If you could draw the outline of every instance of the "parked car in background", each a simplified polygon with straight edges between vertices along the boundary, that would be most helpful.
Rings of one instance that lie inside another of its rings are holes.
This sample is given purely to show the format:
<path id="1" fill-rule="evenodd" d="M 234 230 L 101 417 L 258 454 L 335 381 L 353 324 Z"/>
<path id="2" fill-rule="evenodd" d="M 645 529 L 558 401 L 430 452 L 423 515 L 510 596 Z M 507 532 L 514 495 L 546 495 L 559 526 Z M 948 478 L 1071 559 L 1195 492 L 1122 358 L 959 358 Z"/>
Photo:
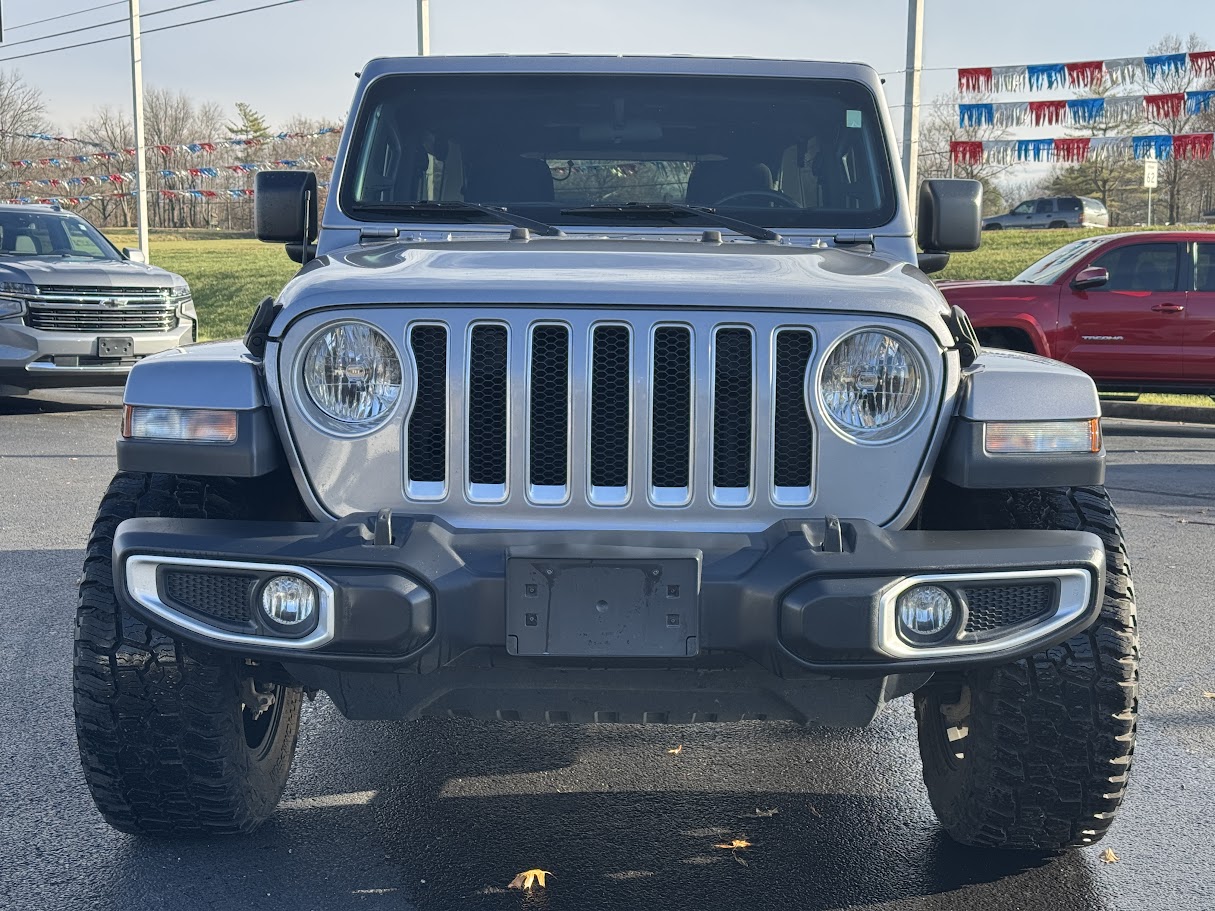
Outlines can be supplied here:
<path id="1" fill-rule="evenodd" d="M 1011 281 L 945 281 L 938 284 L 948 300 L 967 311 L 983 345 L 1031 352 L 1063 361 L 1085 371 L 1106 391 L 1173 391 L 1215 394 L 1215 233 L 1193 232 L 1137 232 L 1086 238 L 1064 246 L 1035 263 Z"/>
<path id="2" fill-rule="evenodd" d="M 22 394 L 36 388 L 124 384 L 130 369 L 142 357 L 197 340 L 197 318 L 188 285 L 181 276 L 144 263 L 140 250 L 119 250 L 84 218 L 55 206 L 0 205 L 0 394 Z"/>
<path id="3" fill-rule="evenodd" d="M 1091 198 L 1071 196 L 1060 196 L 1032 199 L 1021 203 L 1008 213 L 989 217 L 983 220 L 983 230 L 999 230 L 1007 228 L 1047 228 L 1052 229 L 1098 227 L 1109 227 L 1108 211 L 1100 201 Z"/>

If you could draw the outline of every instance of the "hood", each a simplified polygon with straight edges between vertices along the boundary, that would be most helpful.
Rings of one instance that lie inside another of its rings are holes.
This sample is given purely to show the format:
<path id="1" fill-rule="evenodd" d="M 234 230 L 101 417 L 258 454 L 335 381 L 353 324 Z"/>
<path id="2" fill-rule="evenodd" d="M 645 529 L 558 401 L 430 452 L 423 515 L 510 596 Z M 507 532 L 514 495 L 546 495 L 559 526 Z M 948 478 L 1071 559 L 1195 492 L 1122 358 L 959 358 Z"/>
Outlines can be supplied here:
<path id="1" fill-rule="evenodd" d="M 972 280 L 968 281 L 941 281 L 936 284 L 948 300 L 955 303 L 961 300 L 980 298 L 987 299 L 1027 299 L 1038 298 L 1049 285 L 1041 285 L 1029 282 Z"/>
<path id="2" fill-rule="evenodd" d="M 0 281 L 31 284 L 43 287 L 60 286 L 103 288 L 165 288 L 173 286 L 179 276 L 158 267 L 121 260 L 115 261 L 76 261 L 56 259 L 23 259 L 3 256 L 0 260 Z"/>
<path id="3" fill-rule="evenodd" d="M 278 301 L 284 306 L 271 331 L 279 336 L 291 320 L 313 310 L 353 304 L 457 304 L 651 307 L 738 310 L 775 309 L 868 312 L 915 320 L 952 343 L 941 322 L 948 309 L 931 282 L 916 268 L 876 255 L 825 247 L 814 248 L 762 243 L 714 243 L 568 238 L 524 241 L 472 241 L 429 243 L 389 242 L 334 251 L 308 264 L 284 289 Z"/>

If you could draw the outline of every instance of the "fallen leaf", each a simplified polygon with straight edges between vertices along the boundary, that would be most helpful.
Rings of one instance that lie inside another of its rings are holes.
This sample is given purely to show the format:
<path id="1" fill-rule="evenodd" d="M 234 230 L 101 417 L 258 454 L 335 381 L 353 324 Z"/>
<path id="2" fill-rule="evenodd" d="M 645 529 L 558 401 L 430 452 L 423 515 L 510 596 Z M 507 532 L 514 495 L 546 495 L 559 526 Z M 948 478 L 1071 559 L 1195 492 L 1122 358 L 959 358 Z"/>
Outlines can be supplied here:
<path id="1" fill-rule="evenodd" d="M 545 879 L 546 875 L 553 875 L 551 872 L 536 868 L 519 873 L 509 884 L 508 889 L 514 889 L 531 890 L 536 882 L 542 888 L 546 887 L 546 883 Z"/>
<path id="2" fill-rule="evenodd" d="M 751 813 L 744 813 L 739 815 L 748 818 L 769 818 L 775 816 L 780 812 L 778 808 L 763 809 L 757 808 Z"/>
<path id="3" fill-rule="evenodd" d="M 814 817 L 818 818 L 822 818 L 822 814 L 812 805 L 808 805 L 808 810 Z"/>
<path id="4" fill-rule="evenodd" d="M 743 850 L 752 846 L 750 842 L 745 839 L 732 839 L 730 843 L 721 843 L 713 845 L 715 848 L 731 850 Z"/>
<path id="5" fill-rule="evenodd" d="M 675 748 L 669 749 L 668 748 L 667 753 L 673 755 L 678 755 L 682 753 L 683 748 L 682 743 Z"/>
<path id="6" fill-rule="evenodd" d="M 1203 696 L 1208 699 L 1215 699 L 1215 692 L 1203 692 Z"/>
<path id="7" fill-rule="evenodd" d="M 1108 847 L 1103 850 L 1099 856 L 1099 859 L 1104 863 L 1108 864 L 1117 863 L 1120 859 L 1116 853 L 1110 848 Z"/>

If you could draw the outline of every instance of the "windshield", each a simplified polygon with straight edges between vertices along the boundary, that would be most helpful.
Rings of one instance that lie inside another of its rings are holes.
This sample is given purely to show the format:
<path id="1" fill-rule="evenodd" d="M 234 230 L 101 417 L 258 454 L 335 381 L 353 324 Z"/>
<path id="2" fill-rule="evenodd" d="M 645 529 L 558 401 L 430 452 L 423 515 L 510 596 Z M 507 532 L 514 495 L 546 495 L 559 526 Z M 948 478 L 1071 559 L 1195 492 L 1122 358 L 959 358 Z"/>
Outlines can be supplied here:
<path id="1" fill-rule="evenodd" d="M 1099 236 L 1073 242 L 1054 251 L 1036 262 L 1013 279 L 1014 281 L 1034 283 L 1043 285 L 1052 283 L 1091 250 L 1093 246 L 1104 239 Z"/>
<path id="2" fill-rule="evenodd" d="M 592 216 L 561 211 L 572 208 L 668 203 L 715 207 L 738 219 L 767 226 L 869 228 L 884 226 L 896 213 L 893 175 L 875 101 L 867 87 L 851 81 L 710 76 L 453 74 L 382 77 L 369 88 L 351 139 L 338 201 L 347 215 L 364 220 L 411 220 L 419 213 L 391 213 L 388 204 L 424 201 L 462 201 L 507 207 L 549 224 L 603 223 Z M 630 223 L 685 224 L 678 214 L 659 210 L 628 218 Z M 452 218 L 452 212 L 434 211 L 431 219 Z M 489 220 L 482 214 L 465 213 L 463 219 Z"/>
<path id="3" fill-rule="evenodd" d="M 52 257 L 64 259 L 119 260 L 120 256 L 112 245 L 89 223 L 75 216 L 39 212 L 3 211 L 0 215 L 0 256 L 31 258 Z"/>

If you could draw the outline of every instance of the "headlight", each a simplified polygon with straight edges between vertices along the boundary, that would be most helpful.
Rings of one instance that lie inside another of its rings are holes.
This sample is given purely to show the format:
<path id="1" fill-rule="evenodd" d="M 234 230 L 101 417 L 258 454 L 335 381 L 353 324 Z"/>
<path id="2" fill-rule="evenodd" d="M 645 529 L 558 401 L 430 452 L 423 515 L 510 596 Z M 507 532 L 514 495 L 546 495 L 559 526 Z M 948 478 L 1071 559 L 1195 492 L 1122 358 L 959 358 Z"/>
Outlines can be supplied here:
<path id="1" fill-rule="evenodd" d="M 192 297 L 188 284 L 184 283 L 171 287 L 170 293 L 171 301 L 176 304 L 190 301 Z"/>
<path id="2" fill-rule="evenodd" d="M 302 370 L 303 385 L 307 395 L 333 432 L 349 434 L 366 432 L 384 424 L 402 395 L 402 367 L 393 345 L 382 333 L 366 324 L 350 322 L 333 325 L 315 337 L 305 352 Z"/>
<path id="3" fill-rule="evenodd" d="M 36 286 L 27 283 L 7 282 L 0 282 L 0 318 L 6 318 L 23 314 L 26 307 L 24 298 L 35 296 L 37 292 Z"/>
<path id="4" fill-rule="evenodd" d="M 908 341 L 896 335 L 874 330 L 865 330 L 846 336 L 838 341 L 825 360 L 820 376 L 821 399 L 827 415 L 844 433 L 862 442 L 881 442 L 894 438 L 919 411 L 924 383 L 920 358 Z"/>

